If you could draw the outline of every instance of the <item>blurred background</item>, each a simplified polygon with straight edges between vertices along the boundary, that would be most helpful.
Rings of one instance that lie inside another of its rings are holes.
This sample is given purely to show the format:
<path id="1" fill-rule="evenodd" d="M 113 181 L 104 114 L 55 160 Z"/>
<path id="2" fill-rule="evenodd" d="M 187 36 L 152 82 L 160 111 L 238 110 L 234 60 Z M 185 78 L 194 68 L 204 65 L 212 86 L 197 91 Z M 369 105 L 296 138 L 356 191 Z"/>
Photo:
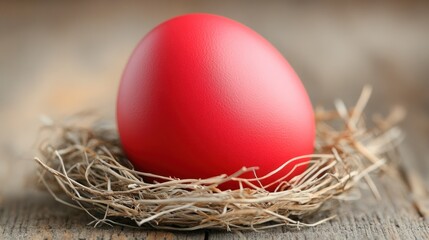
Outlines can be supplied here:
<path id="1" fill-rule="evenodd" d="M 243 1 L 27 1 L 0 2 L 0 183 L 0 194 L 19 191 L 25 184 L 25 176 L 34 170 L 35 165 L 33 160 L 35 136 L 40 123 L 38 118 L 42 113 L 57 118 L 85 109 L 95 108 L 113 115 L 118 84 L 125 64 L 137 42 L 151 29 L 163 21 L 179 14 L 198 12 L 214 13 L 234 19 L 252 28 L 270 41 L 285 56 L 301 78 L 308 91 L 314 105 L 332 106 L 333 99 L 340 98 L 350 105 L 355 102 L 365 84 L 371 84 L 375 89 L 367 111 L 387 113 L 390 108 L 397 104 L 404 105 L 409 114 L 403 125 L 407 134 L 406 142 L 417 160 L 413 163 L 428 183 L 429 160 L 427 154 L 429 137 L 429 1 L 327 1 Z"/>

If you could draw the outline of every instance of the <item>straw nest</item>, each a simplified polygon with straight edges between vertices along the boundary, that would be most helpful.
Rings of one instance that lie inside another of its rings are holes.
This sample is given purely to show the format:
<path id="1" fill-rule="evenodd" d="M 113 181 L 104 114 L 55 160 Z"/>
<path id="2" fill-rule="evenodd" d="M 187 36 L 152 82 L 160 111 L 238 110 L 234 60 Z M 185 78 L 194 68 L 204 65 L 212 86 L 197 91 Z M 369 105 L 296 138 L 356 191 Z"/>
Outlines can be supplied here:
<path id="1" fill-rule="evenodd" d="M 113 121 L 96 121 L 92 114 L 77 115 L 59 123 L 46 119 L 44 129 L 48 129 L 49 136 L 40 145 L 40 157 L 34 158 L 39 164 L 38 173 L 42 182 L 55 199 L 69 206 L 83 210 L 95 219 L 92 224 L 116 224 L 163 229 L 186 230 L 209 229 L 244 230 L 260 230 L 278 226 L 289 226 L 293 227 L 314 226 L 335 217 L 330 210 L 329 215 L 323 214 L 313 221 L 315 213 L 320 212 L 336 200 L 350 198 L 350 189 L 359 189 L 360 183 L 366 183 L 375 195 L 380 197 L 369 174 L 377 170 L 395 172 L 387 162 L 386 152 L 395 147 L 401 139 L 401 131 L 393 125 L 404 115 L 402 111 L 394 111 L 386 118 L 375 117 L 373 127 L 367 127 L 362 112 L 368 100 L 371 91 L 370 87 L 365 87 L 356 105 L 348 110 L 342 101 L 335 101 L 336 110 L 328 111 L 321 108 L 316 109 L 317 134 L 314 154 L 295 158 L 287 161 L 269 174 L 251 179 L 241 178 L 242 173 L 255 171 L 256 167 L 244 167 L 231 176 L 221 175 L 206 179 L 179 179 L 162 176 L 155 177 L 165 181 L 158 183 L 144 182 L 144 178 L 156 176 L 149 173 L 135 171 L 122 152 L 115 126 Z M 288 182 L 280 179 L 272 183 L 277 185 L 277 192 L 268 192 L 260 184 L 259 180 L 275 173 L 297 159 L 310 157 L 310 164 L 306 171 Z M 239 182 L 241 188 L 236 190 L 221 191 L 216 186 L 227 181 Z"/>

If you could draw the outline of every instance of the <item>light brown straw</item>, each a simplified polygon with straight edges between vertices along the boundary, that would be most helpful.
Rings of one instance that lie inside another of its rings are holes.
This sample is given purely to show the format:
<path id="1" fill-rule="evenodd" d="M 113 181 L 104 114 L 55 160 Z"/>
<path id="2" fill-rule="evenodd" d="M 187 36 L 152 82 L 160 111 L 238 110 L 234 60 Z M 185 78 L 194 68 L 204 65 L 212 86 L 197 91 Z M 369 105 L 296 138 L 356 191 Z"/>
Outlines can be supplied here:
<path id="1" fill-rule="evenodd" d="M 317 136 L 314 155 L 302 156 L 287 161 L 267 175 L 250 179 L 240 177 L 243 173 L 256 171 L 254 167 L 238 169 L 236 174 L 215 176 L 207 179 L 178 179 L 135 171 L 122 152 L 113 122 L 94 121 L 94 118 L 85 114 L 78 115 L 59 123 L 46 119 L 44 128 L 49 130 L 49 138 L 42 142 L 40 146 L 41 156 L 34 158 L 40 166 L 38 173 L 41 181 L 49 192 L 59 201 L 69 206 L 83 210 L 94 218 L 93 224 L 114 224 L 176 230 L 216 229 L 237 230 L 260 230 L 280 226 L 300 227 L 317 225 L 333 218 L 333 214 L 314 221 L 313 213 L 321 211 L 338 199 L 350 199 L 349 189 L 357 189 L 358 184 L 363 179 L 378 199 L 380 196 L 370 174 L 380 169 L 395 175 L 395 169 L 386 164 L 388 160 L 385 153 L 397 145 L 402 137 L 400 130 L 394 126 L 403 115 L 396 112 L 385 119 L 378 117 L 376 127 L 368 128 L 364 122 L 363 111 L 371 92 L 371 87 L 365 87 L 355 107 L 348 110 L 341 101 L 336 101 L 336 111 L 328 111 L 321 108 L 316 109 Z M 267 185 L 276 186 L 276 192 L 267 192 L 259 182 L 299 159 L 311 157 L 310 164 L 306 171 L 288 182 L 284 180 L 286 176 Z M 239 182 L 240 189 L 224 191 L 218 190 L 217 185 L 227 181 Z M 159 183 L 144 182 L 144 177 L 154 177 L 165 180 Z"/>

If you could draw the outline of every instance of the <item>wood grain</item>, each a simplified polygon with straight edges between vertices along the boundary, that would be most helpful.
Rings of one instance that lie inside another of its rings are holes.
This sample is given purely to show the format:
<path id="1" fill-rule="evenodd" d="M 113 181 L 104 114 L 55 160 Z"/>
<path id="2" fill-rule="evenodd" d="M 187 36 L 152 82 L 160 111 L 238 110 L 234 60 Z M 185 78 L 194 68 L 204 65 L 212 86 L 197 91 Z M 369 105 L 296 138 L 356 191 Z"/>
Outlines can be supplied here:
<path id="1" fill-rule="evenodd" d="M 384 4 L 362 1 L 325 4 L 320 2 L 250 1 L 151 1 L 103 2 L 99 1 L 70 3 L 51 2 L 47 3 L 17 2 L 0 2 L 0 183 L 0 239 L 241 239 L 429 239 L 428 195 L 429 177 L 429 98 L 427 92 L 429 88 L 429 32 L 426 27 L 429 20 L 429 6 L 427 1 L 395 1 Z M 314 105 L 330 106 L 335 98 L 343 99 L 348 104 L 354 104 L 364 84 L 374 85 L 374 93 L 367 110 L 368 116 L 376 112 L 386 113 L 393 104 L 403 105 L 408 111 L 407 120 L 402 124 L 407 136 L 400 154 L 403 179 L 391 179 L 387 176 L 373 177 L 382 196 L 382 201 L 375 200 L 369 191 L 363 191 L 360 201 L 341 203 L 335 211 L 339 218 L 316 227 L 297 229 L 279 228 L 261 232 L 226 233 L 218 231 L 182 232 L 157 231 L 105 226 L 95 228 L 86 224 L 92 220 L 86 214 L 59 204 L 46 193 L 35 190 L 31 178 L 36 166 L 32 160 L 35 140 L 39 124 L 37 118 L 41 114 L 59 117 L 88 108 L 94 108 L 113 116 L 117 85 L 129 55 L 140 38 L 158 23 L 173 16 L 189 12 L 210 12 L 233 18 L 256 30 L 274 44 L 294 67 L 307 89 Z"/>
<path id="2" fill-rule="evenodd" d="M 96 228 L 87 225 L 92 219 L 84 213 L 78 210 L 67 207 L 53 200 L 51 196 L 45 193 L 31 191 L 28 193 L 24 193 L 14 196 L 10 196 L 1 203 L 0 208 L 0 239 L 79 239 L 163 239 L 167 240 L 180 239 L 204 239 L 205 233 L 203 232 L 186 233 L 159 231 L 151 231 L 131 228 L 102 226 Z"/>

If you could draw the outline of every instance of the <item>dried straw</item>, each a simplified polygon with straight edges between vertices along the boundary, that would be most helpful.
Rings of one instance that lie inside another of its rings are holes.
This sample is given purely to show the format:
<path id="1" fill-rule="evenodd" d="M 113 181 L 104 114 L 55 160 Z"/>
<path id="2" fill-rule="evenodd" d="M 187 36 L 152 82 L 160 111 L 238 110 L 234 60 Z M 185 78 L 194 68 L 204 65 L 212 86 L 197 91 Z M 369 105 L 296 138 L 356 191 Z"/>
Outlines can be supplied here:
<path id="1" fill-rule="evenodd" d="M 93 224 L 114 224 L 177 230 L 216 229 L 237 230 L 260 230 L 280 226 L 300 227 L 305 226 L 314 226 L 332 219 L 335 215 L 329 216 L 310 223 L 315 213 L 323 210 L 322 206 L 329 206 L 337 199 L 350 199 L 350 190 L 355 188 L 363 179 L 377 198 L 381 197 L 369 173 L 381 169 L 393 175 L 397 172 L 386 163 L 388 159 L 385 153 L 398 144 L 402 137 L 400 130 L 393 126 L 405 115 L 400 111 L 395 111 L 385 119 L 378 118 L 374 127 L 368 128 L 365 124 L 362 113 L 371 93 L 371 87 L 365 87 L 355 107 L 348 111 L 343 102 L 336 101 L 336 111 L 328 111 L 321 108 L 316 108 L 317 136 L 314 154 L 291 159 L 265 176 L 248 179 L 240 177 L 243 173 L 255 171 L 256 167 L 244 167 L 231 176 L 221 175 L 206 179 L 178 179 L 135 171 L 122 152 L 114 124 L 96 121 L 89 115 L 78 115 L 60 123 L 45 119 L 45 129 L 49 130 L 50 137 L 40 144 L 41 157 L 34 159 L 41 165 L 38 172 L 42 182 L 55 199 L 69 206 L 83 210 L 94 218 Z M 310 165 L 304 173 L 287 182 L 282 178 L 270 184 L 277 186 L 277 192 L 267 192 L 259 181 L 279 171 L 297 159 L 311 157 Z M 216 186 L 227 181 L 239 182 L 241 188 L 233 191 L 221 191 Z M 150 183 L 143 181 L 144 177 L 154 177 L 165 180 L 160 183 Z"/>

